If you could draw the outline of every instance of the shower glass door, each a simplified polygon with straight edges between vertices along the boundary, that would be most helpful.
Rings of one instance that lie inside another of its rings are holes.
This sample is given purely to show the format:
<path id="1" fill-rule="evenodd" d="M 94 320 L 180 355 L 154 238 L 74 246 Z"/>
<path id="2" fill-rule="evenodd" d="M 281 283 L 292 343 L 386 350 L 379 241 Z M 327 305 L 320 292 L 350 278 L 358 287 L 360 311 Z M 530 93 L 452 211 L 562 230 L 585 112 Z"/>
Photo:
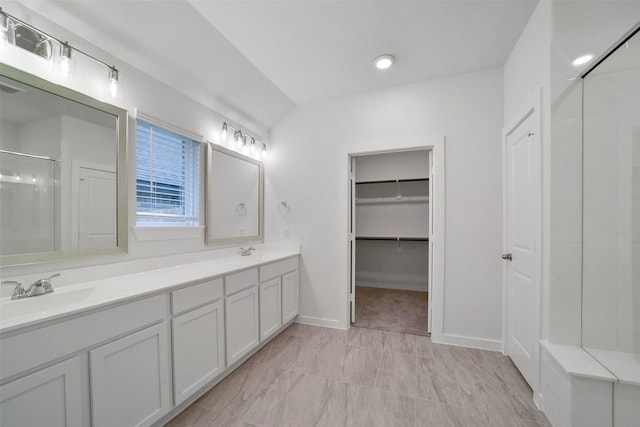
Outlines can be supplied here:
<path id="1" fill-rule="evenodd" d="M 584 78 L 583 135 L 583 269 L 582 346 L 622 381 L 631 374 L 629 381 L 640 381 L 640 33 L 635 33 Z"/>
<path id="2" fill-rule="evenodd" d="M 56 161 L 20 154 L 15 154 L 8 152 L 0 152 L 0 208 L 2 212 L 0 219 L 0 233 L 2 237 L 2 243 L 0 247 L 0 254 L 5 255 L 48 252 L 58 249 L 59 233 L 59 225 L 56 220 L 60 216 L 55 214 L 56 210 L 57 172 L 58 166 Z"/>

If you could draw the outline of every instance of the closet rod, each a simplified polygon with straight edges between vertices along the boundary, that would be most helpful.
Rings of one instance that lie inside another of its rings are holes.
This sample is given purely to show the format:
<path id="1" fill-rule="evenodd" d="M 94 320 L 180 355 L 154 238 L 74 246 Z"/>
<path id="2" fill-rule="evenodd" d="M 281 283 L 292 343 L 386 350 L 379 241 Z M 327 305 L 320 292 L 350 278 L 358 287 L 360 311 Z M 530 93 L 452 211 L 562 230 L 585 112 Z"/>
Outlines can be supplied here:
<path id="1" fill-rule="evenodd" d="M 422 182 L 429 181 L 429 178 L 409 178 L 411 179 L 383 180 L 361 181 L 357 181 L 356 184 L 378 184 L 385 183 L 406 182 Z"/>
<path id="2" fill-rule="evenodd" d="M 357 236 L 355 240 L 367 240 L 390 241 L 406 241 L 423 242 L 427 242 L 430 240 L 425 237 L 384 237 L 364 236 Z"/>

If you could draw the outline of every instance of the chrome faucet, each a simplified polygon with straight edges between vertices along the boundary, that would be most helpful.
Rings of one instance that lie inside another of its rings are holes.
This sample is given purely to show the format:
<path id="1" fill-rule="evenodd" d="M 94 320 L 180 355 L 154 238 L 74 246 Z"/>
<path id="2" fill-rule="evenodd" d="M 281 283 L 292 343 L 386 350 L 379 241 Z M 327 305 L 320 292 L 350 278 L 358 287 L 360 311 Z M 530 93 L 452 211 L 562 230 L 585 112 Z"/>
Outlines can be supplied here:
<path id="1" fill-rule="evenodd" d="M 16 285 L 13 292 L 11 296 L 11 299 L 18 299 L 23 298 L 26 296 L 26 292 L 21 283 L 17 281 L 11 280 L 7 281 L 2 281 L 1 284 L 4 285 Z"/>
<path id="2" fill-rule="evenodd" d="M 240 248 L 241 250 L 241 256 L 249 256 L 253 253 L 251 252 L 256 250 L 256 248 L 252 247 L 250 247 L 246 249 L 244 248 Z"/>
<path id="3" fill-rule="evenodd" d="M 3 281 L 2 284 L 15 284 L 16 286 L 12 294 L 11 299 L 19 299 L 29 297 L 37 296 L 45 294 L 54 292 L 54 289 L 50 281 L 52 278 L 60 276 L 60 274 L 54 274 L 54 275 L 44 278 L 38 280 L 31 285 L 25 290 L 19 281 Z"/>

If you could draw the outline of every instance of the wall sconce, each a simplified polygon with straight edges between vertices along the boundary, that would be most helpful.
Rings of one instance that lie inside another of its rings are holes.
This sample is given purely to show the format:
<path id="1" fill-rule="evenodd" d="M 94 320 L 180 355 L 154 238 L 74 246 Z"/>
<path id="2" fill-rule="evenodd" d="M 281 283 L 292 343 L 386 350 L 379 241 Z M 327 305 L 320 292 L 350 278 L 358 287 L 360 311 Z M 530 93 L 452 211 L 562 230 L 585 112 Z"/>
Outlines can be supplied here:
<path id="1" fill-rule="evenodd" d="M 108 64 L 77 48 L 71 46 L 68 42 L 64 42 L 7 13 L 0 6 L 0 48 L 7 46 L 17 46 L 43 58 L 48 61 L 54 60 L 54 45 L 59 53 L 56 66 L 62 74 L 68 75 L 73 68 L 72 55 L 73 51 L 77 52 L 94 61 L 107 67 L 108 71 L 108 77 L 109 91 L 112 97 L 116 97 L 119 76 L 119 72 L 115 67 Z"/>

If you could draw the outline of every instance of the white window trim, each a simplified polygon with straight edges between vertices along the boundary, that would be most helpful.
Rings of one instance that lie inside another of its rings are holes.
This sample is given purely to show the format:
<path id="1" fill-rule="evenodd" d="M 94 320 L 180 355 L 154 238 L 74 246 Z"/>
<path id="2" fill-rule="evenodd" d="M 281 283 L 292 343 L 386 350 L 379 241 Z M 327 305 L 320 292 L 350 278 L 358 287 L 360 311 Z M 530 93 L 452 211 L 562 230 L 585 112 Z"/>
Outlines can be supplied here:
<path id="1" fill-rule="evenodd" d="M 130 227 L 138 241 L 152 241 L 193 239 L 197 238 L 204 239 L 204 207 L 205 199 L 203 189 L 201 185 L 200 190 L 200 199 L 199 203 L 200 209 L 200 225 L 189 226 L 185 225 L 162 225 L 138 226 L 137 221 L 138 213 L 134 212 L 136 224 Z M 164 129 L 191 139 L 201 144 L 200 153 L 200 173 L 199 180 L 200 184 L 204 183 L 203 158 L 203 147 L 207 142 L 204 136 L 191 132 L 180 127 L 171 124 L 134 108 L 134 118 L 136 121 L 140 120 L 147 123 Z"/>

